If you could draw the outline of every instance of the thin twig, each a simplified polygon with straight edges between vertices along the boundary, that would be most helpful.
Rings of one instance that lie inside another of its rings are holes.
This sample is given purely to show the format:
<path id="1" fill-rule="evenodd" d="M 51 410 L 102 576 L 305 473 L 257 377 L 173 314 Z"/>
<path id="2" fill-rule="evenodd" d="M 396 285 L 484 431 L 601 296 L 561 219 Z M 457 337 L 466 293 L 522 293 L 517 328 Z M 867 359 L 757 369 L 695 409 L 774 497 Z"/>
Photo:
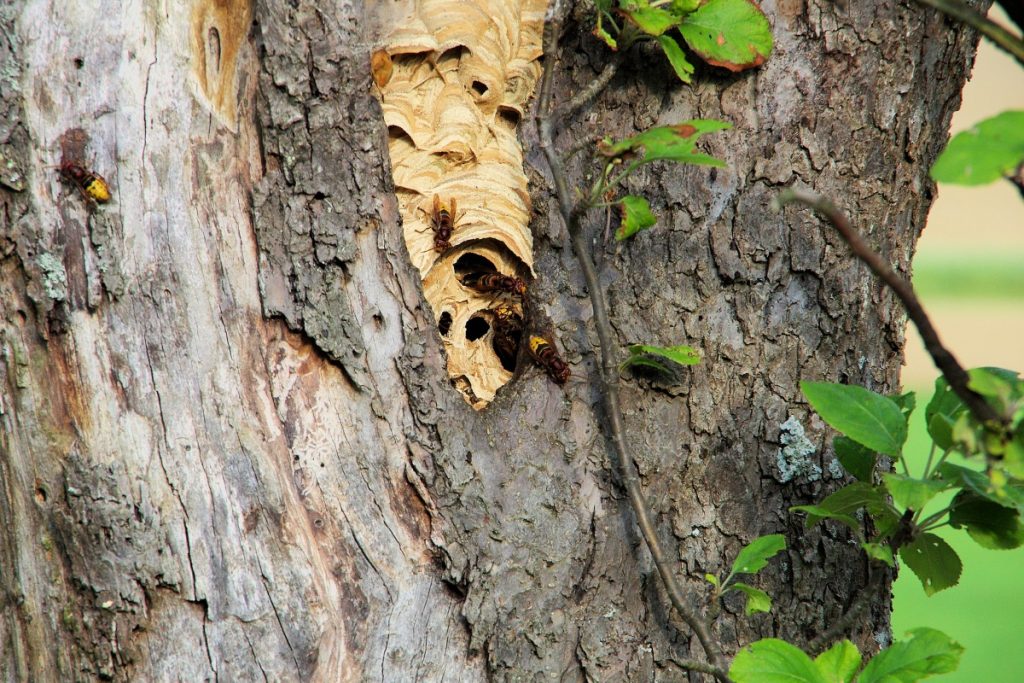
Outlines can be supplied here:
<path id="1" fill-rule="evenodd" d="M 1021 163 L 1012 175 L 1007 178 L 1007 179 L 1018 191 L 1021 195 L 1021 198 L 1024 199 L 1024 163 Z"/>
<path id="2" fill-rule="evenodd" d="M 709 625 L 685 606 L 682 593 L 665 557 L 650 517 L 633 460 L 626 447 L 615 360 L 612 352 L 613 342 L 607 304 L 581 225 L 581 212 L 573 205 L 563 164 L 554 146 L 551 104 L 554 68 L 557 50 L 557 38 L 561 29 L 560 2 L 556 2 L 549 11 L 544 32 L 544 67 L 537 110 L 538 114 L 536 122 L 541 147 L 551 171 L 560 213 L 569 233 L 572 245 L 585 279 L 592 304 L 601 360 L 599 376 L 601 393 L 623 485 L 626 490 L 639 527 L 664 584 L 671 603 L 683 621 L 693 630 L 704 650 L 709 662 L 706 668 L 694 669 L 709 673 L 724 683 L 730 680 L 720 664 L 721 652 L 711 634 Z"/>
<path id="3" fill-rule="evenodd" d="M 681 668 L 685 670 L 700 672 L 709 674 L 721 680 L 727 675 L 718 668 L 707 663 L 686 659 L 677 659 L 673 658 L 672 662 Z"/>
<path id="4" fill-rule="evenodd" d="M 996 4 L 1000 6 L 1010 19 L 1020 30 L 1024 31 L 1024 3 L 1021 3 L 1020 0 L 996 0 Z"/>
<path id="5" fill-rule="evenodd" d="M 969 376 L 950 351 L 943 346 L 936 331 L 909 282 L 897 275 L 885 260 L 866 243 L 857 231 L 853 229 L 846 216 L 829 201 L 811 193 L 792 188 L 779 194 L 778 201 L 780 205 L 796 202 L 803 204 L 822 214 L 842 236 L 856 257 L 866 264 L 874 274 L 893 290 L 917 328 L 928 352 L 952 389 L 968 408 L 976 419 L 984 425 L 995 427 L 1003 425 L 1005 421 L 979 394 L 968 387 Z"/>
<path id="6" fill-rule="evenodd" d="M 573 116 L 577 111 L 591 102 L 610 82 L 616 74 L 623 58 L 623 51 L 615 52 L 605 65 L 601 72 L 591 83 L 568 102 L 566 106 L 558 110 L 551 118 L 557 121 L 563 121 Z"/>
<path id="7" fill-rule="evenodd" d="M 951 504 L 950 505 L 937 512 L 930 515 L 923 520 L 915 523 L 918 528 L 923 531 L 949 513 L 954 509 L 955 505 Z"/>
<path id="8" fill-rule="evenodd" d="M 929 478 L 932 472 L 931 466 L 937 448 L 937 444 L 933 441 L 932 441 L 927 460 L 922 476 L 922 478 Z"/>
<path id="9" fill-rule="evenodd" d="M 976 29 L 998 47 L 1009 54 L 1024 67 L 1024 40 L 982 14 L 958 0 L 916 0 L 921 4 L 934 8 L 959 21 Z"/>

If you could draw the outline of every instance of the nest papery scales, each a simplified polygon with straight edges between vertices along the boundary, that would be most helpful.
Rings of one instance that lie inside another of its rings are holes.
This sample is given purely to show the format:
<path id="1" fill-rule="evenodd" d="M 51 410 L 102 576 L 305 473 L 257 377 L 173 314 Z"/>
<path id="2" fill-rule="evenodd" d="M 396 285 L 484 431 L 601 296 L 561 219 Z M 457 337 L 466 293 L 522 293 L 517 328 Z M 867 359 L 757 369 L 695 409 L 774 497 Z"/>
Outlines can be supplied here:
<path id="1" fill-rule="evenodd" d="M 410 7 L 385 42 L 384 49 L 391 58 L 390 78 L 378 84 L 389 135 L 389 150 L 408 252 L 424 283 L 424 292 L 438 322 L 447 316 L 443 338 L 447 352 L 449 376 L 471 405 L 480 409 L 493 399 L 495 391 L 512 377 L 492 349 L 493 309 L 500 298 L 522 314 L 521 304 L 513 295 L 479 294 L 460 283 L 457 270 L 469 264 L 489 264 L 502 273 L 524 278 L 533 272 L 532 237 L 529 228 L 531 209 L 521 147 L 516 132 L 540 74 L 541 37 L 546 4 L 535 0 L 521 2 L 493 0 L 421 0 Z M 455 225 L 449 248 L 437 251 L 432 223 L 435 194 L 446 207 L 456 200 Z"/>

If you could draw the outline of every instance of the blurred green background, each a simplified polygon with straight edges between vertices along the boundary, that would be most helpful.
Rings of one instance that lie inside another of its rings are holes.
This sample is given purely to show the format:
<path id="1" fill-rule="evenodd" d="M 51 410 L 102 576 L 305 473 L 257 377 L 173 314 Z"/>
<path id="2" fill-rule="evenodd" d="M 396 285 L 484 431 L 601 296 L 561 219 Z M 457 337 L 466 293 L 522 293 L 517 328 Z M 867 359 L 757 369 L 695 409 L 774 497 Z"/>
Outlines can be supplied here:
<path id="1" fill-rule="evenodd" d="M 977 189 L 942 185 L 913 262 L 915 286 L 946 344 L 966 367 L 997 366 L 1024 372 L 1024 202 L 1008 181 Z M 966 647 L 958 672 L 932 678 L 939 683 L 1018 683 L 1024 680 L 1024 649 L 1020 643 L 1024 628 L 1024 550 L 994 551 L 979 547 L 963 532 L 946 527 L 938 531 L 958 552 L 965 565 L 959 585 L 928 598 L 914 575 L 904 566 L 894 586 L 893 632 L 896 637 L 913 627 L 928 626 L 940 629 Z M 953 133 L 1007 109 L 1024 109 L 1024 71 L 1009 58 L 983 42 L 961 110 L 953 120 Z M 927 440 L 922 415 L 937 374 L 915 331 L 908 329 L 903 386 L 919 393 L 908 446 L 909 464 L 920 472 L 927 455 Z M 992 18 L 1007 23 L 1003 15 L 993 12 Z"/>

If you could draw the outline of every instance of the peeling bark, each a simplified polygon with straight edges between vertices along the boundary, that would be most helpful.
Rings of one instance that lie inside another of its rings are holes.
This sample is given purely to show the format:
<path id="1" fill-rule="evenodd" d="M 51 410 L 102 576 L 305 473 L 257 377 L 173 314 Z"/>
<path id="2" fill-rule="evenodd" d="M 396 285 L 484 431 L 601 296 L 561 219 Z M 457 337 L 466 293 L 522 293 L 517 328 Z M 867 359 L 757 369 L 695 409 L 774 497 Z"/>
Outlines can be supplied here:
<path id="1" fill-rule="evenodd" d="M 0 605 L 0 677 L 4 680 L 264 680 L 277 681 L 672 680 L 681 675 L 676 660 L 700 655 L 695 642 L 673 623 L 629 511 L 609 472 L 599 402 L 591 392 L 590 312 L 545 184 L 528 125 L 523 128 L 533 194 L 537 300 L 544 302 L 579 380 L 562 391 L 536 367 L 522 371 L 478 414 L 450 387 L 436 325 L 404 246 L 388 165 L 384 124 L 370 88 L 368 24 L 361 4 L 326 7 L 308 0 L 196 1 L 189 12 L 136 4 L 100 9 L 48 0 L 24 0 L 0 6 L 0 302 Z M 798 379 L 837 379 L 895 391 L 903 341 L 903 317 L 893 300 L 810 215 L 768 209 L 777 188 L 796 182 L 837 198 L 877 247 L 905 273 L 933 191 L 925 171 L 943 143 L 976 40 L 914 3 L 838 3 L 765 2 L 778 50 L 760 72 L 741 75 L 698 69 L 695 88 L 678 87 L 662 58 L 641 48 L 599 105 L 570 124 L 574 135 L 627 134 L 657 122 L 720 116 L 736 125 L 708 148 L 730 164 L 726 170 L 651 168 L 632 182 L 651 199 L 661 224 L 619 248 L 598 246 L 619 340 L 693 344 L 705 359 L 674 386 L 629 383 L 627 423 L 648 497 L 696 605 L 703 599 L 702 573 L 726 567 L 740 546 L 760 533 L 785 532 L 791 549 L 762 579 L 775 604 L 772 614 L 746 619 L 731 601 L 717 626 L 727 651 L 764 634 L 805 641 L 837 617 L 864 583 L 864 564 L 839 529 L 806 533 L 786 508 L 816 499 L 839 484 L 825 430 L 798 397 Z M 605 57 L 584 21 L 564 35 L 558 86 L 571 93 L 585 86 Z M 110 205 L 91 206 L 51 168 L 73 147 L 114 189 Z M 854 637 L 870 651 L 887 631 L 889 599 L 881 597 Z M 777 461 L 782 451 L 806 457 L 805 473 L 786 481 Z"/>

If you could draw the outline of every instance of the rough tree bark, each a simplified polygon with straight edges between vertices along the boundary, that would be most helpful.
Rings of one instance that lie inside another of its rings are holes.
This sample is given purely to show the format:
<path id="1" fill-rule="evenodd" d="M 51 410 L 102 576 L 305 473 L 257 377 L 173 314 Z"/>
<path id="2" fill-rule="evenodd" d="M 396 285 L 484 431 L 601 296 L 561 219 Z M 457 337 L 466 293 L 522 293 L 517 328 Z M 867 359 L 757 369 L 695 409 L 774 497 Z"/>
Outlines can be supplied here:
<path id="1" fill-rule="evenodd" d="M 690 634 L 674 621 L 609 465 L 599 400 L 589 388 L 594 371 L 589 307 L 549 191 L 530 126 L 522 127 L 533 178 L 538 279 L 532 288 L 554 321 L 578 382 L 561 391 L 537 370 L 527 370 L 477 414 L 448 386 L 439 338 L 402 244 L 379 109 L 370 92 L 367 5 L 299 0 L 197 0 L 191 5 L 18 0 L 0 5 L 0 302 L 0 605 L 0 677 L 8 681 L 163 680 L 679 680 L 676 658 L 702 656 Z M 905 272 L 933 192 L 925 170 L 943 143 L 976 40 L 913 2 L 776 1 L 762 3 L 774 26 L 776 53 L 760 72 L 738 75 L 698 68 L 695 87 L 681 87 L 654 50 L 638 48 L 601 102 L 572 123 L 573 135 L 627 134 L 655 123 L 718 116 L 736 125 L 707 146 L 729 169 L 649 169 L 632 183 L 654 202 L 661 223 L 621 248 L 596 244 L 620 342 L 691 343 L 705 358 L 674 387 L 627 383 L 629 437 L 660 529 L 696 606 L 703 604 L 702 575 L 725 568 L 741 545 L 760 533 L 784 532 L 791 547 L 761 580 L 776 602 L 772 614 L 746 619 L 731 601 L 716 626 L 728 652 L 764 634 L 805 641 L 837 618 L 865 581 L 865 564 L 839 529 L 807 533 L 786 508 L 816 499 L 838 483 L 826 432 L 798 396 L 800 378 L 850 381 L 888 392 L 896 389 L 905 321 L 893 300 L 816 220 L 795 208 L 776 214 L 768 206 L 778 188 L 795 182 L 836 198 L 882 252 Z M 567 93 L 583 87 L 608 55 L 591 36 L 582 5 L 563 39 L 557 85 Z M 48 167 L 77 154 L 113 187 L 114 202 L 92 209 Z M 871 650 L 886 640 L 889 603 L 883 595 L 852 637 Z M 804 457 L 803 469 L 788 480 L 779 466 L 782 455 Z"/>

